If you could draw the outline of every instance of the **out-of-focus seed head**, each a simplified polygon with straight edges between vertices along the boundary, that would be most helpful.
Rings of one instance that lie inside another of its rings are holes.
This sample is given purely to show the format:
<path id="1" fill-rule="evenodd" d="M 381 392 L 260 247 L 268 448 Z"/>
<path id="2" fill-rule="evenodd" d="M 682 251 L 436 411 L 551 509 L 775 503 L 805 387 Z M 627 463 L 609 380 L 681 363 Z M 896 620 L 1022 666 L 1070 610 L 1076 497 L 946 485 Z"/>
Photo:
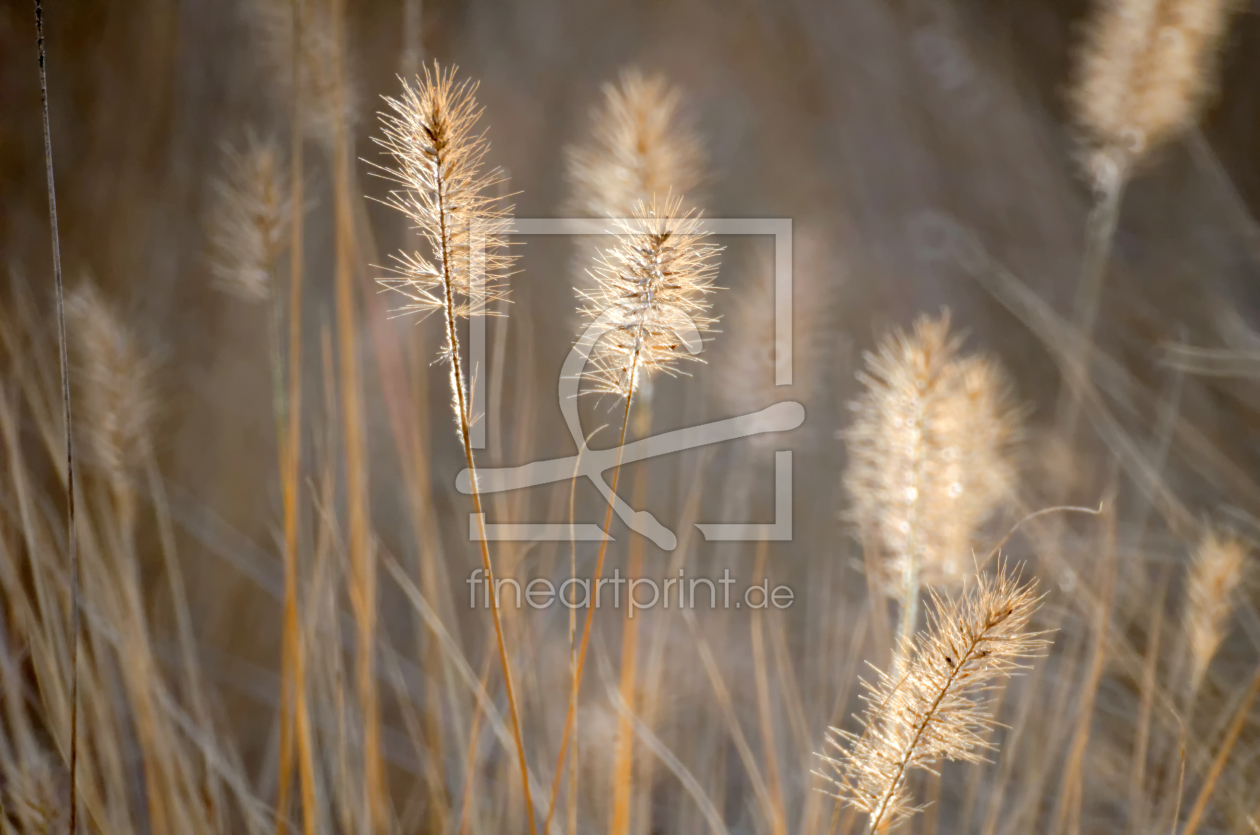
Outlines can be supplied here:
<path id="1" fill-rule="evenodd" d="M 1089 147 L 1085 165 L 1098 183 L 1103 183 L 1147 155 L 1150 151 L 1193 125 L 1204 103 L 1214 91 L 1217 55 L 1235 0 L 1099 0 L 1078 62 L 1077 79 L 1070 97 Z"/>
<path id="2" fill-rule="evenodd" d="M 573 187 L 572 210 L 590 217 L 630 218 L 637 203 L 671 195 L 688 195 L 695 206 L 694 190 L 701 184 L 705 153 L 694 131 L 680 118 L 681 95 L 662 75 L 645 76 L 635 69 L 623 72 L 617 84 L 604 85 L 604 103 L 592 114 L 593 130 L 587 142 L 568 151 L 569 177 Z"/>
<path id="3" fill-rule="evenodd" d="M 1210 530 L 1198 546 L 1189 574 L 1186 605 L 1185 626 L 1191 666 L 1189 685 L 1191 691 L 1197 690 L 1203 679 L 1226 634 L 1233 609 L 1235 592 L 1244 578 L 1248 548 L 1242 541 Z"/>
<path id="4" fill-rule="evenodd" d="M 213 202 L 207 225 L 210 254 L 210 268 L 219 287 L 247 301 L 265 300 L 272 295 L 276 264 L 287 245 L 291 206 L 284 156 L 274 141 L 261 139 L 250 132 L 242 148 L 226 147 L 224 153 L 224 173 L 213 185 Z"/>
<path id="5" fill-rule="evenodd" d="M 949 315 L 919 318 L 911 335 L 899 331 L 884 339 L 876 353 L 866 355 L 866 372 L 859 375 L 867 390 L 850 405 L 855 420 L 845 434 L 850 459 L 844 480 L 850 503 L 850 517 L 889 559 L 889 577 L 900 577 L 906 560 L 918 558 L 921 584 L 928 587 L 958 583 L 974 571 L 973 547 L 979 526 L 1015 493 L 1017 476 L 1012 449 L 1019 432 L 1019 411 L 1013 406 L 1005 378 L 995 362 L 982 356 L 959 357 L 961 339 L 949 333 Z"/>
<path id="6" fill-rule="evenodd" d="M 79 395 L 75 402 L 82 405 L 82 419 L 75 422 L 84 430 L 90 456 L 109 479 L 116 484 L 126 483 L 129 473 L 139 464 L 156 405 L 151 385 L 151 365 L 132 333 L 90 280 L 85 279 L 66 301 L 67 328 L 77 354 L 74 358 L 78 377 Z"/>

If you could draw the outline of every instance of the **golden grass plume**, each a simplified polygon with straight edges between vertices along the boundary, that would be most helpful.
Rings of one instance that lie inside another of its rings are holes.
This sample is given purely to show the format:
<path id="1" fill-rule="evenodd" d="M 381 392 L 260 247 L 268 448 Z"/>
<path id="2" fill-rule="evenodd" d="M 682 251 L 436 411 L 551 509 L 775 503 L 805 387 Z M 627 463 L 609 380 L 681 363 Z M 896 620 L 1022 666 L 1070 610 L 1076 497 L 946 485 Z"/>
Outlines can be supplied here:
<path id="1" fill-rule="evenodd" d="M 675 194 L 691 195 L 692 206 L 696 204 L 693 193 L 703 180 L 704 154 L 700 139 L 680 115 L 682 96 L 662 75 L 644 76 L 639 70 L 624 70 L 616 84 L 605 84 L 603 104 L 592 113 L 592 131 L 585 144 L 568 149 L 568 173 L 573 189 L 572 210 L 593 217 L 626 218 L 632 216 L 636 203 Z"/>
<path id="2" fill-rule="evenodd" d="M 581 312 L 593 323 L 602 322 L 608 327 L 593 348 L 586 376 L 597 390 L 629 396 L 640 383 L 658 371 L 673 373 L 679 360 L 698 359 L 699 344 L 688 344 L 713 328 L 715 320 L 708 315 L 720 248 L 707 239 L 694 212 L 683 212 L 679 198 L 636 203 L 631 219 L 617 221 L 618 238 L 614 246 L 601 255 L 593 272 L 598 286 L 589 291 L 579 291 L 584 304 Z"/>
<path id="3" fill-rule="evenodd" d="M 1190 663 L 1189 691 L 1196 692 L 1225 636 L 1234 605 L 1235 593 L 1244 578 L 1248 548 L 1241 540 L 1210 530 L 1199 544 L 1189 573 L 1185 614 L 1185 630 Z"/>
<path id="4" fill-rule="evenodd" d="M 449 307 L 455 316 L 464 317 L 486 313 L 488 303 L 506 298 L 506 277 L 513 259 L 505 252 L 508 210 L 496 188 L 506 180 L 500 169 L 482 170 L 489 143 L 475 128 L 482 112 L 474 97 L 478 84 L 466 80 L 456 81 L 454 68 L 440 69 L 436 64 L 412 85 L 404 80 L 402 98 L 385 98 L 393 113 L 381 114 L 384 137 L 374 140 L 393 156 L 396 167 L 383 170 L 404 188 L 392 191 L 387 203 L 407 215 L 428 244 L 429 254 L 403 253 L 397 256 L 394 274 L 377 280 L 383 285 L 407 297 L 399 312 L 426 312 Z"/>
<path id="5" fill-rule="evenodd" d="M 1111 162 L 1125 168 L 1194 123 L 1202 106 L 1214 89 L 1217 57 L 1235 0 L 1099 0 L 1078 62 L 1077 77 L 1071 96 L 1077 119 L 1092 149 L 1087 165 L 1098 175 L 1100 164 Z"/>
<path id="6" fill-rule="evenodd" d="M 263 301 L 272 296 L 276 264 L 288 244 L 288 230 L 291 217 L 291 201 L 284 155 L 275 140 L 260 138 L 252 132 L 247 132 L 243 147 L 227 146 L 224 150 L 224 174 L 212 184 L 213 201 L 207 222 L 210 268 L 218 287 L 247 301 Z"/>
<path id="7" fill-rule="evenodd" d="M 338 122 L 353 124 L 357 103 L 350 77 L 339 78 L 337 73 L 350 74 L 344 59 L 338 60 L 337 22 L 332 4 L 324 0 L 250 0 L 245 5 L 246 20 L 250 24 L 265 73 L 273 88 L 273 100 L 286 106 L 299 96 L 304 134 L 329 149 L 333 148 Z"/>
<path id="8" fill-rule="evenodd" d="M 973 569 L 972 546 L 979 526 L 1015 493 L 1018 478 L 1012 448 L 1019 434 L 1020 412 L 1013 404 L 1005 378 L 996 362 L 983 356 L 959 356 L 962 338 L 951 334 L 947 312 L 939 318 L 920 317 L 910 335 L 898 330 L 883 340 L 876 353 L 866 355 L 866 371 L 858 376 L 867 390 L 850 405 L 856 417 L 845 434 L 850 460 L 843 480 L 851 503 L 850 518 L 891 558 L 890 574 L 901 578 L 912 561 L 918 568 L 918 586 L 938 586 L 962 581 Z M 904 583 L 891 589 L 896 594 L 905 593 Z"/>
<path id="9" fill-rule="evenodd" d="M 917 811 L 906 782 L 910 770 L 930 767 L 942 760 L 980 761 L 993 746 L 987 737 L 997 723 L 981 696 L 1001 680 L 1025 668 L 1023 660 L 1044 655 L 1049 644 L 1040 633 L 1027 631 L 1028 622 L 1041 601 L 1034 583 L 1021 586 L 1019 577 L 1003 565 L 992 575 L 982 575 L 957 599 L 947 599 L 933 592 L 928 627 L 906 649 L 905 672 L 891 675 L 879 670 L 875 682 L 867 682 L 861 734 L 831 728 L 825 738 L 836 757 L 821 755 L 822 771 L 814 773 L 833 784 L 840 799 L 870 815 L 869 832 L 884 831 Z"/>
<path id="10" fill-rule="evenodd" d="M 127 481 L 127 474 L 137 466 L 147 440 L 156 403 L 151 384 L 152 365 L 130 330 L 90 279 L 85 278 L 66 301 L 66 311 L 79 385 L 76 404 L 81 403 L 82 419 L 79 425 L 84 428 L 88 452 L 109 480 L 119 484 Z"/>

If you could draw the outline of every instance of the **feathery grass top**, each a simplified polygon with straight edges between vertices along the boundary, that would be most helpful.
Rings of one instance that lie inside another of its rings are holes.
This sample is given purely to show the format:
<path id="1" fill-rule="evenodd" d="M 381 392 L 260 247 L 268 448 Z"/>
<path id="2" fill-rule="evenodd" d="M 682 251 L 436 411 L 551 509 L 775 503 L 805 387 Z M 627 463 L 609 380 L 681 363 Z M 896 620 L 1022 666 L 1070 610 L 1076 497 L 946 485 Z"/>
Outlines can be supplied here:
<path id="1" fill-rule="evenodd" d="M 291 202 L 283 155 L 274 141 L 248 133 L 243 148 L 225 147 L 225 174 L 213 184 L 215 198 L 209 219 L 207 232 L 210 246 L 210 268 L 219 287 L 247 301 L 260 301 L 269 298 L 273 291 L 273 271 L 287 244 L 288 228 L 291 216 Z"/>
<path id="2" fill-rule="evenodd" d="M 1225 636 L 1234 603 L 1234 594 L 1244 577 L 1248 548 L 1240 540 L 1209 530 L 1198 547 L 1189 573 L 1185 616 L 1187 640 L 1191 667 L 1188 688 L 1192 692 L 1198 689 L 1212 660 Z"/>
<path id="3" fill-rule="evenodd" d="M 1048 644 L 1041 633 L 1027 631 L 1028 622 L 1040 602 L 1035 583 L 1023 586 L 1003 565 L 994 575 L 982 575 L 961 597 L 950 600 L 932 592 L 932 609 L 927 629 L 913 640 L 904 673 L 890 674 L 879 671 L 875 683 L 865 682 L 863 731 L 858 734 L 831 728 L 826 740 L 838 757 L 821 756 L 824 772 L 818 775 L 835 785 L 840 798 L 870 815 L 869 832 L 882 832 L 918 810 L 910 796 L 906 778 L 910 769 L 928 767 L 941 760 L 981 761 L 992 745 L 985 738 L 997 722 L 979 698 L 998 680 L 1025 668 L 1022 660 L 1044 655 Z"/>
<path id="4" fill-rule="evenodd" d="M 711 306 L 707 296 L 713 291 L 719 247 L 707 241 L 694 212 L 682 213 L 679 199 L 659 203 L 655 200 L 636 203 L 632 218 L 617 220 L 617 242 L 600 256 L 593 272 L 597 285 L 592 291 L 578 291 L 585 304 L 581 313 L 608 328 L 594 345 L 586 375 L 598 390 L 629 396 L 645 378 L 657 371 L 673 372 L 677 360 L 698 359 L 699 344 L 688 346 L 688 342 L 711 330 L 715 320 L 708 315 Z"/>
<path id="5" fill-rule="evenodd" d="M 572 209 L 590 216 L 621 218 L 630 216 L 637 202 L 673 194 L 690 194 L 700 183 L 705 160 L 700 141 L 692 129 L 679 118 L 681 94 L 660 75 L 646 77 L 634 69 L 622 73 L 617 85 L 605 84 L 603 105 L 593 113 L 593 130 L 588 143 L 568 151 L 569 177 L 573 184 Z"/>
<path id="6" fill-rule="evenodd" d="M 1078 78 L 1072 97 L 1078 120 L 1095 152 L 1089 162 L 1097 174 L 1099 164 L 1108 159 L 1123 166 L 1131 163 L 1194 122 L 1200 106 L 1213 90 L 1216 52 L 1227 28 L 1234 0 L 1105 0 L 1098 5 L 1078 67 Z"/>
<path id="7" fill-rule="evenodd" d="M 918 558 L 921 585 L 928 586 L 959 582 L 973 570 L 972 542 L 977 529 L 1015 490 L 1016 472 L 1010 448 L 1018 432 L 1019 414 L 1011 403 L 1003 376 L 995 362 L 981 356 L 959 357 L 962 338 L 949 334 L 949 315 L 937 319 L 919 318 L 911 335 L 899 331 L 884 339 L 876 353 L 866 355 L 866 372 L 859 375 L 867 391 L 850 405 L 856 420 L 845 434 L 850 456 L 844 482 L 851 501 L 850 517 L 890 556 L 893 570 L 899 575 L 907 561 Z"/>
<path id="8" fill-rule="evenodd" d="M 90 279 L 85 279 L 66 300 L 66 316 L 73 336 L 80 393 L 75 401 L 83 403 L 83 419 L 77 423 L 85 428 L 88 451 L 108 478 L 117 483 L 126 483 L 128 474 L 136 467 L 150 428 L 155 406 L 151 380 L 151 364 L 130 330 Z"/>
<path id="9" fill-rule="evenodd" d="M 414 252 L 397 255 L 394 275 L 377 280 L 383 285 L 407 297 L 399 312 L 426 312 L 447 307 L 452 315 L 463 317 L 485 313 L 487 303 L 506 297 L 505 280 L 513 259 L 505 253 L 509 211 L 500 196 L 489 193 L 506 180 L 500 169 L 481 170 L 490 144 L 475 128 L 482 112 L 473 97 L 478 85 L 467 80 L 455 81 L 453 69 L 440 69 L 436 64 L 417 79 L 414 87 L 404 80 L 401 99 L 385 98 L 393 113 L 381 114 L 384 137 L 374 140 L 393 156 L 396 166 L 382 170 L 404 188 L 392 191 L 386 202 L 409 217 L 428 245 L 429 254 Z"/>

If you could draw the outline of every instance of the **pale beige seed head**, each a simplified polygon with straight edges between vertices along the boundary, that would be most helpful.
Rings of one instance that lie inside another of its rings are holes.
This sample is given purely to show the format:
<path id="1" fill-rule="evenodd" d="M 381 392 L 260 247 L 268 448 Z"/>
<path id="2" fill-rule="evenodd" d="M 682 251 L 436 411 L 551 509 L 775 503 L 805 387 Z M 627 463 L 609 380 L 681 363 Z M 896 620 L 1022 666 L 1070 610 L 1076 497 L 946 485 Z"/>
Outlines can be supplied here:
<path id="1" fill-rule="evenodd" d="M 1019 411 L 1014 407 L 1003 375 L 995 362 L 982 356 L 959 357 L 961 339 L 950 334 L 947 313 L 938 319 L 919 318 L 911 335 L 897 331 L 883 341 L 875 354 L 866 354 L 866 372 L 858 376 L 867 389 L 853 404 L 854 422 L 844 435 L 850 457 L 844 480 L 850 503 L 850 517 L 889 559 L 888 577 L 900 578 L 907 561 L 918 558 L 921 585 L 929 587 L 958 583 L 974 570 L 973 551 L 978 528 L 1013 495 L 1018 482 L 1012 447 L 1019 433 Z M 895 595 L 903 592 L 894 580 L 888 590 Z"/>
<path id="2" fill-rule="evenodd" d="M 1240 540 L 1210 530 L 1197 548 L 1189 574 L 1185 616 L 1186 637 L 1191 667 L 1189 688 L 1192 692 L 1198 689 L 1227 632 L 1234 604 L 1235 592 L 1244 578 L 1248 549 Z"/>
<path id="3" fill-rule="evenodd" d="M 292 109 L 295 95 L 300 93 L 303 127 L 307 137 L 331 149 L 339 120 L 352 125 L 356 106 L 354 87 L 344 55 L 338 56 L 338 22 L 333 17 L 332 4 L 326 0 L 249 0 L 244 8 L 255 37 L 257 49 L 277 106 L 287 113 Z M 296 84 L 294 80 L 295 9 L 301 11 Z"/>
<path id="4" fill-rule="evenodd" d="M 832 342 L 832 269 L 821 256 L 819 241 L 797 232 L 793 250 L 796 256 L 790 282 L 778 275 L 774 258 L 768 253 L 751 261 L 739 286 L 725 327 L 733 337 L 723 341 L 720 358 L 713 361 L 721 369 L 716 379 L 718 397 L 728 414 L 743 415 L 756 412 L 787 398 L 807 405 L 824 392 L 824 367 L 835 361 L 830 349 Z M 785 328 L 777 319 L 777 294 L 790 293 L 791 321 Z M 791 386 L 778 386 L 778 362 L 785 353 L 790 356 Z M 773 445 L 782 441 L 781 435 L 765 432 L 749 439 L 755 444 Z"/>
<path id="5" fill-rule="evenodd" d="M 1107 169 L 1123 168 L 1137 162 L 1150 151 L 1193 125 L 1203 104 L 1214 90 L 1217 55 L 1235 3 L 1231 0 L 1099 0 L 1078 61 L 1077 80 L 1071 95 L 1076 114 L 1091 149 L 1087 164 L 1096 176 L 1107 177 Z"/>
<path id="6" fill-rule="evenodd" d="M 407 298 L 399 312 L 428 312 L 449 307 L 456 317 L 485 314 L 489 303 L 507 297 L 506 281 L 513 259 L 507 253 L 506 235 L 510 222 L 510 206 L 506 206 L 500 186 L 506 181 L 501 169 L 483 170 L 490 143 L 476 128 L 482 112 L 474 97 L 478 85 L 465 80 L 455 81 L 455 69 L 440 69 L 436 63 L 412 84 L 404 81 L 402 97 L 385 99 L 392 112 L 381 115 L 384 136 L 374 140 L 393 157 L 394 167 L 381 170 L 402 187 L 393 191 L 386 202 L 408 216 L 426 243 L 427 252 L 404 252 L 395 257 L 394 275 L 379 279 L 379 283 Z"/>
<path id="7" fill-rule="evenodd" d="M 155 404 L 151 383 L 151 365 L 129 329 L 93 283 L 85 278 L 66 300 L 67 329 L 71 339 L 79 390 L 76 402 L 76 424 L 84 430 L 89 456 L 111 481 L 120 484 L 126 482 L 129 472 L 138 467 L 151 425 Z"/>
<path id="8" fill-rule="evenodd" d="M 1001 565 L 993 576 L 982 575 L 960 597 L 950 600 L 933 592 L 928 627 L 908 642 L 904 673 L 878 672 L 875 682 L 866 683 L 860 734 L 831 728 L 825 739 L 834 756 L 819 755 L 823 766 L 816 774 L 831 784 L 837 797 L 868 814 L 871 831 L 885 831 L 916 812 L 907 777 L 913 769 L 934 767 L 942 760 L 982 762 L 993 747 L 987 736 L 997 723 L 983 696 L 1005 678 L 1025 668 L 1024 660 L 1044 655 L 1048 646 L 1043 633 L 1029 632 L 1028 624 L 1040 601 L 1034 584 L 1021 586 L 1018 578 Z"/>
<path id="9" fill-rule="evenodd" d="M 573 191 L 571 202 L 572 211 L 591 217 L 630 218 L 636 203 L 674 195 L 690 195 L 690 205 L 696 206 L 694 192 L 701 183 L 705 156 L 697 135 L 681 116 L 681 94 L 662 75 L 645 76 L 635 69 L 623 72 L 617 84 L 604 85 L 604 100 L 592 115 L 592 132 L 584 144 L 568 150 L 568 171 Z"/>
<path id="10" fill-rule="evenodd" d="M 227 146 L 224 151 L 224 173 L 213 184 L 213 202 L 207 222 L 210 267 L 217 286 L 247 301 L 260 301 L 271 297 L 276 266 L 288 243 L 288 230 L 291 217 L 291 203 L 284 156 L 273 139 L 260 139 L 250 131 L 242 148 Z"/>
<path id="11" fill-rule="evenodd" d="M 699 340 L 714 327 L 708 296 L 712 291 L 720 247 L 709 242 L 693 212 L 683 212 L 679 200 L 638 202 L 630 219 L 618 222 L 616 243 L 601 255 L 593 271 L 596 288 L 578 292 L 584 304 L 581 310 L 591 325 L 601 328 L 602 334 L 592 349 L 586 375 L 597 390 L 628 396 L 658 370 L 673 374 L 679 361 L 698 360 Z"/>

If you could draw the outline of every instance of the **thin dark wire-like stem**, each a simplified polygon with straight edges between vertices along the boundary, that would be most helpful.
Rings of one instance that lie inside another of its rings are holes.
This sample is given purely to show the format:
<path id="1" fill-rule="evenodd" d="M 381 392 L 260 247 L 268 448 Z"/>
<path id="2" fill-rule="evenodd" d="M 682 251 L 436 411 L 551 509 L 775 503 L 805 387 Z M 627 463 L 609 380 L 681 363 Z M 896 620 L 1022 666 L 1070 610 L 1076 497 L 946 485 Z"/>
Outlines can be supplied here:
<path id="1" fill-rule="evenodd" d="M 66 449 L 68 533 L 68 546 L 71 580 L 71 719 L 69 747 L 69 816 L 68 831 L 73 835 L 77 827 L 78 692 L 78 660 L 80 621 L 80 590 L 75 513 L 73 445 L 67 342 L 64 306 L 64 296 L 55 192 L 43 24 L 42 0 L 35 0 L 35 14 L 49 208 L 63 403 L 64 439 Z"/>

